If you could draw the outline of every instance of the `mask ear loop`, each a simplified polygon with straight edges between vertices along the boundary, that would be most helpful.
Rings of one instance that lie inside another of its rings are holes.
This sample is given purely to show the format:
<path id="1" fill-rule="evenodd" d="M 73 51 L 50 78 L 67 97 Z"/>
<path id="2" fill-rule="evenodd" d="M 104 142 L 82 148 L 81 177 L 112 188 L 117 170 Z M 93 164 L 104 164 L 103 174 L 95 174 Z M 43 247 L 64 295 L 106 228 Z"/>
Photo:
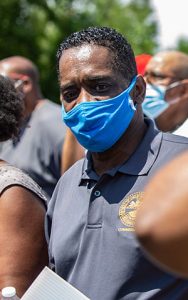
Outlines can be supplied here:
<path id="1" fill-rule="evenodd" d="M 127 89 L 127 92 L 130 93 L 134 86 L 137 80 L 137 76 L 138 77 L 136 74 L 131 81 L 131 82 Z"/>
<path id="2" fill-rule="evenodd" d="M 134 108 L 136 111 L 137 104 L 138 103 L 134 104 L 133 100 L 130 95 L 130 93 L 134 87 L 137 80 L 138 75 L 135 75 L 132 80 L 129 86 L 128 85 L 127 91 L 129 94 L 129 102 L 133 110 Z"/>
<path id="3" fill-rule="evenodd" d="M 175 87 L 181 84 L 181 81 L 177 81 L 175 82 L 174 82 L 168 85 L 167 88 L 168 89 L 170 89 Z"/>
<path id="4" fill-rule="evenodd" d="M 170 91 L 171 89 L 175 88 L 180 85 L 181 85 L 182 81 L 177 81 L 175 82 L 174 82 L 167 86 L 166 91 L 166 93 Z M 169 103 L 169 105 L 174 104 L 179 102 L 178 98 L 180 98 L 176 96 L 175 98 L 170 100 L 171 101 L 166 100 L 168 101 L 165 101 Z"/>

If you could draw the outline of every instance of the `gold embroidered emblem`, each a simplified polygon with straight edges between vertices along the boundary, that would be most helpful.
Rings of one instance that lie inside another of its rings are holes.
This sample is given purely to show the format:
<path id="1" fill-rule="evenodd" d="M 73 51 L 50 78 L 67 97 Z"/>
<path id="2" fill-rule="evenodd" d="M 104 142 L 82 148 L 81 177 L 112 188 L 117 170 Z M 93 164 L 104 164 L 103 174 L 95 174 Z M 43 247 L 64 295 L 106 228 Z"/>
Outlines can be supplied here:
<path id="1" fill-rule="evenodd" d="M 137 192 L 133 194 L 132 194 L 127 197 L 124 198 L 120 206 L 119 211 L 119 217 L 121 221 L 126 227 L 120 228 L 118 228 L 118 231 L 134 231 L 134 227 L 136 216 L 137 210 L 139 207 L 143 199 L 143 192 Z"/>

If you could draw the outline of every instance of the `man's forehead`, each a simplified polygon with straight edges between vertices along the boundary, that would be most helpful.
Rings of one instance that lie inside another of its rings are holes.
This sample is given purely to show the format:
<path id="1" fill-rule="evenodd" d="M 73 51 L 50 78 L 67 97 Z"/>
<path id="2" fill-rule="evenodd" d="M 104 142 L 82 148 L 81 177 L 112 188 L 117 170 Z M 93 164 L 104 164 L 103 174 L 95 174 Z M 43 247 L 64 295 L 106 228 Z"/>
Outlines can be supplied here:
<path id="1" fill-rule="evenodd" d="M 0 74 L 3 76 L 7 76 L 9 73 L 11 69 L 10 64 L 7 62 L 0 62 Z"/>
<path id="2" fill-rule="evenodd" d="M 174 52 L 170 53 L 164 52 L 166 53 L 160 53 L 156 55 L 151 59 L 146 67 L 146 69 L 151 69 L 160 68 L 169 69 L 170 71 L 178 69 L 180 66 L 181 68 L 181 61 L 178 56 L 173 53 Z"/>
<path id="3" fill-rule="evenodd" d="M 14 80 L 17 79 L 21 79 L 23 80 L 28 78 L 28 76 L 22 72 L 18 72 L 9 62 L 3 62 L 1 63 L 0 61 L 0 75 L 7 77 L 9 77 L 9 78 Z"/>
<path id="4" fill-rule="evenodd" d="M 159 56 L 153 57 L 152 61 L 153 59 L 153 63 L 157 63 L 155 64 L 161 63 L 165 60 L 164 59 L 162 56 L 158 55 Z"/>
<path id="5" fill-rule="evenodd" d="M 155 56 L 157 57 L 153 57 L 148 63 L 146 67 L 146 71 L 150 70 L 154 70 L 162 67 L 164 63 L 164 59 L 160 56 Z"/>
<path id="6" fill-rule="evenodd" d="M 75 57 L 79 59 L 80 60 L 85 60 L 90 58 L 92 54 L 92 50 L 93 50 L 91 45 L 82 45 L 81 47 L 73 48 L 73 50 Z"/>
<path id="7" fill-rule="evenodd" d="M 112 68 L 112 58 L 109 53 L 109 49 L 105 47 L 101 46 L 93 45 L 83 45 L 83 46 L 71 48 L 64 51 L 60 59 L 59 64 L 59 71 L 60 79 L 64 78 L 64 79 L 70 76 L 79 76 L 77 75 L 85 76 L 93 74 L 95 76 L 104 74 L 105 76 L 113 71 Z"/>
<path id="8" fill-rule="evenodd" d="M 83 45 L 76 47 L 74 47 L 64 50 L 60 59 L 60 64 L 63 60 L 64 63 L 67 59 L 68 58 L 70 60 L 87 61 L 88 61 L 95 58 L 96 61 L 98 61 L 105 56 L 108 61 L 110 61 L 112 56 L 110 55 L 110 51 L 107 47 L 98 45 L 90 44 L 83 44 Z"/>

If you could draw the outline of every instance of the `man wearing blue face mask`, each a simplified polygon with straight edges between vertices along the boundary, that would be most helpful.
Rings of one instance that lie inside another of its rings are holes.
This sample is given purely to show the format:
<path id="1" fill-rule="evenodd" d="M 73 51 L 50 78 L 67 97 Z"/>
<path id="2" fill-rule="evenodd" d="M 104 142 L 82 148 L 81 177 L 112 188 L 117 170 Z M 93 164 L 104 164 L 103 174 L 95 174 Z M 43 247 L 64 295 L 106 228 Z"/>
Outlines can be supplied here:
<path id="1" fill-rule="evenodd" d="M 88 149 L 86 157 L 79 161 L 64 174 L 57 186 L 50 202 L 46 218 L 46 235 L 49 245 L 50 264 L 51 268 L 92 300 L 143 299 L 156 299 L 175 300 L 188 298 L 188 282 L 169 275 L 155 266 L 146 258 L 135 237 L 134 230 L 135 216 L 144 196 L 143 190 L 148 180 L 158 168 L 177 154 L 185 150 L 188 145 L 188 139 L 169 134 L 164 134 L 155 129 L 154 123 L 149 119 L 143 119 L 142 104 L 145 94 L 145 82 L 142 76 L 137 75 L 136 65 L 133 51 L 130 45 L 124 37 L 113 29 L 104 27 L 92 27 L 85 30 L 74 33 L 62 42 L 57 53 L 59 79 L 62 104 L 62 118 L 84 148 Z"/>
<path id="2" fill-rule="evenodd" d="M 146 96 L 142 106 L 145 114 L 147 116 L 154 119 L 158 128 L 163 131 L 168 131 L 188 137 L 188 55 L 178 51 L 162 51 L 153 56 L 147 65 L 145 76 L 147 84 L 146 92 Z"/>

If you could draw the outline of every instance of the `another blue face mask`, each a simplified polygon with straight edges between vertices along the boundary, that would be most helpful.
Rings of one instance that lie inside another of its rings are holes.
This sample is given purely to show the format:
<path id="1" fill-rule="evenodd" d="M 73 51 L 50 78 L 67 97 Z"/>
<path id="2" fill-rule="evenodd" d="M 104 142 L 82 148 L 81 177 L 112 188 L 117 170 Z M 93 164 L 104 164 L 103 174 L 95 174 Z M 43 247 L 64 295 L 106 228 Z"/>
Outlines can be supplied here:
<path id="1" fill-rule="evenodd" d="M 66 113 L 62 105 L 62 113 L 63 119 L 65 123 L 71 130 L 81 145 L 92 152 L 103 152 L 108 149 L 112 147 L 119 139 L 123 134 L 128 127 L 133 117 L 136 110 L 132 100 L 129 95 L 130 92 L 134 86 L 136 81 L 136 76 L 132 81 L 130 85 L 127 89 L 117 96 L 113 98 L 101 101 L 89 102 L 82 102 L 75 106 L 73 109 Z"/>
<path id="2" fill-rule="evenodd" d="M 146 94 L 144 102 L 142 103 L 142 107 L 143 111 L 146 116 L 151 118 L 154 119 L 158 117 L 161 114 L 169 107 L 169 103 L 165 101 L 164 96 L 165 98 L 165 95 L 166 87 L 162 86 L 147 84 L 146 90 Z"/>

